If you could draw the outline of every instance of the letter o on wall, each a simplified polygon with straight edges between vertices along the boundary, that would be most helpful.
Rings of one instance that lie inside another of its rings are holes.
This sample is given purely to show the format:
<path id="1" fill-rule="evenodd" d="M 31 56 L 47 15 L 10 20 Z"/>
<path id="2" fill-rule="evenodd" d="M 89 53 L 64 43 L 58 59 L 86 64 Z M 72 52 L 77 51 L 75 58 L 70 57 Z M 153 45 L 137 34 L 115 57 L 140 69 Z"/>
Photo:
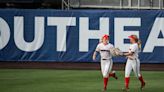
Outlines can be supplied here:
<path id="1" fill-rule="evenodd" d="M 4 19 L 0 17 L 0 50 L 4 48 L 8 43 L 10 38 L 10 29 L 8 24 Z"/>

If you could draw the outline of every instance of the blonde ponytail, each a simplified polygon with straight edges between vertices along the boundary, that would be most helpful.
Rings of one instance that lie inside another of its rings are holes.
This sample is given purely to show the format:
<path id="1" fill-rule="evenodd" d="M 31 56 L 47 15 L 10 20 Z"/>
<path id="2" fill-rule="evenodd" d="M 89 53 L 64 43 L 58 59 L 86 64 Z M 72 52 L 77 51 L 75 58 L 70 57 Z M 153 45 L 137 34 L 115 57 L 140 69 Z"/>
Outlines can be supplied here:
<path id="1" fill-rule="evenodd" d="M 141 40 L 136 36 L 138 35 L 132 35 L 135 39 L 135 41 L 138 45 L 138 47 L 141 51 Z"/>
<path id="2" fill-rule="evenodd" d="M 139 49 L 141 49 L 141 40 L 139 38 L 137 42 Z"/>

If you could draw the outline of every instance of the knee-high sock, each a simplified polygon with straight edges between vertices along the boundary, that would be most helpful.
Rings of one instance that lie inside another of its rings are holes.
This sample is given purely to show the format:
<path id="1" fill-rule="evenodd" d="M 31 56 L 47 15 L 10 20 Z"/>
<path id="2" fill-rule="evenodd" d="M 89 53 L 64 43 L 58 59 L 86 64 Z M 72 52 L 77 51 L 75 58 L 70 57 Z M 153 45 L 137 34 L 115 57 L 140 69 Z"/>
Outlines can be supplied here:
<path id="1" fill-rule="evenodd" d="M 125 86 L 128 90 L 129 86 L 130 77 L 125 77 Z"/>
<path id="2" fill-rule="evenodd" d="M 109 78 L 104 78 L 104 89 L 106 90 L 107 89 L 108 79 Z"/>
<path id="3" fill-rule="evenodd" d="M 140 75 L 139 79 L 142 84 L 145 83 L 143 77 L 141 76 Z"/>

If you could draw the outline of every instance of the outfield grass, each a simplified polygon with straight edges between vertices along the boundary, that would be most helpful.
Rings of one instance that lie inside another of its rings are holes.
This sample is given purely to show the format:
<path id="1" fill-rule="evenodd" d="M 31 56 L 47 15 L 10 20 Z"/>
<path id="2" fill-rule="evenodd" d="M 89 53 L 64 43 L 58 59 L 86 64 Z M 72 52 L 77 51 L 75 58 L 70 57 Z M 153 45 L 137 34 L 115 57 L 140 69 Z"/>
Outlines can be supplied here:
<path id="1" fill-rule="evenodd" d="M 100 71 L 94 70 L 49 70 L 29 69 L 0 69 L 0 92 L 100 92 L 103 87 L 103 83 L 102 78 Z M 161 72 L 157 71 L 145 71 L 143 72 L 142 72 L 147 84 L 143 92 L 164 92 L 164 73 L 162 70 Z M 123 76 L 124 78 L 124 72 L 122 71 L 118 71 L 120 72 L 117 72 L 119 78 L 120 79 L 116 80 L 112 78 L 109 80 L 108 91 L 106 92 L 122 92 L 122 90 L 121 90 L 124 86 L 124 81 Z M 140 92 L 139 87 L 141 86 L 140 85 L 139 81 L 135 78 L 133 74 L 132 75 L 130 85 L 130 92 Z"/>

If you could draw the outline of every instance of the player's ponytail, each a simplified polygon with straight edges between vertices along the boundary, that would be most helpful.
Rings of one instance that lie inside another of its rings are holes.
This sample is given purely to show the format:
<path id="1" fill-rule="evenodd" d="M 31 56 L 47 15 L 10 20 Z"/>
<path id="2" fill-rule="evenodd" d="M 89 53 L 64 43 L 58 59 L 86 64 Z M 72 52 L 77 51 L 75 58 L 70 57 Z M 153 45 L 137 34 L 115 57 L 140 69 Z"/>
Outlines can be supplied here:
<path id="1" fill-rule="evenodd" d="M 138 47 L 141 51 L 141 40 L 136 36 L 138 35 L 133 35 L 133 39 L 134 38 L 136 43 L 138 44 Z"/>
<path id="2" fill-rule="evenodd" d="M 140 50 L 141 48 L 141 44 L 142 44 L 140 39 L 138 39 L 137 43 Z"/>

